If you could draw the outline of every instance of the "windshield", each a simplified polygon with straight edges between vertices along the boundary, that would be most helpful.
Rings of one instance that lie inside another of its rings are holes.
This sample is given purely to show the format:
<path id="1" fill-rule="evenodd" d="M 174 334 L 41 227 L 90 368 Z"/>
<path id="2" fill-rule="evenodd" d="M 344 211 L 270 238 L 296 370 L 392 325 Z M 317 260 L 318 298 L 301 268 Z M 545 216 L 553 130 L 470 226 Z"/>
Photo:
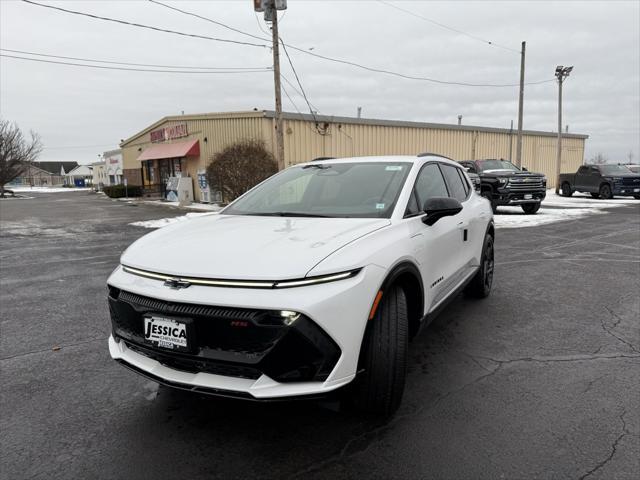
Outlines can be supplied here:
<path id="1" fill-rule="evenodd" d="M 347 163 L 311 164 L 290 168 L 270 178 L 225 209 L 222 213 L 234 215 L 287 216 L 389 218 L 391 214 L 412 164 L 400 162 L 357 162 Z"/>
<path id="2" fill-rule="evenodd" d="M 626 167 L 621 165 L 599 165 L 598 168 L 600 169 L 601 173 L 606 175 L 621 174 L 628 174 L 630 170 Z"/>
<path id="3" fill-rule="evenodd" d="M 504 170 L 521 171 L 515 165 L 508 161 L 504 160 L 484 160 L 480 161 L 476 161 L 482 171 L 500 170 Z"/>

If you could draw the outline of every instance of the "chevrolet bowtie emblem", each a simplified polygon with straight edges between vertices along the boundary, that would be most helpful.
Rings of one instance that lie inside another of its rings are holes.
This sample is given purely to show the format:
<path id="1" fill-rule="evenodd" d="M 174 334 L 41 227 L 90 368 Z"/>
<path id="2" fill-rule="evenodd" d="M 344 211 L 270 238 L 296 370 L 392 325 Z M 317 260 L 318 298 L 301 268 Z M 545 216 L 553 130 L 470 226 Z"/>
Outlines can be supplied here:
<path id="1" fill-rule="evenodd" d="M 170 279 L 167 279 L 164 283 L 164 285 L 169 287 L 173 289 L 180 289 L 187 288 L 192 285 L 191 284 L 190 282 L 182 280 L 178 278 L 174 278 Z"/>

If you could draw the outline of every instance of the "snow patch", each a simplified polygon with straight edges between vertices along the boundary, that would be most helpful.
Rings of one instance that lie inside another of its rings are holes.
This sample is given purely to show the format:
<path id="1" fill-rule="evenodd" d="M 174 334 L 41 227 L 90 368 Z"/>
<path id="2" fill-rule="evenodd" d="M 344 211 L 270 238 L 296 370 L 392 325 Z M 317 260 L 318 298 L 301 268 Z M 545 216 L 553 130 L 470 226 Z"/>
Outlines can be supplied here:
<path id="1" fill-rule="evenodd" d="M 590 208 L 569 208 L 565 209 L 557 208 L 541 208 L 536 214 L 530 215 L 524 214 L 520 207 L 508 207 L 499 207 L 498 213 L 494 215 L 494 221 L 496 228 L 516 228 L 536 226 L 565 221 L 578 219 L 590 215 L 607 213 L 601 210 Z"/>
<path id="2" fill-rule="evenodd" d="M 179 222 L 187 220 L 191 218 L 206 215 L 212 214 L 208 212 L 200 213 L 193 213 L 188 213 L 185 215 L 175 217 L 163 218 L 154 220 L 134 222 L 129 224 L 129 225 L 138 227 L 154 229 L 160 228 Z"/>

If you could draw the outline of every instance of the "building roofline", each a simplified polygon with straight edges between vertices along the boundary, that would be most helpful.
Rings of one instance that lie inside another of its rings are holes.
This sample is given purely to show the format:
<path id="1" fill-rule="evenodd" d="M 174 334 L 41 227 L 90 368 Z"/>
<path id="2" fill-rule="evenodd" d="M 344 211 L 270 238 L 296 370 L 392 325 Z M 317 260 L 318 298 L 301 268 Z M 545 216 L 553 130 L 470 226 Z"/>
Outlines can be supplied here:
<path id="1" fill-rule="evenodd" d="M 287 112 L 283 112 L 283 118 L 287 120 L 294 120 L 312 122 L 321 122 L 360 125 L 368 125 L 413 128 L 423 128 L 447 130 L 472 131 L 509 134 L 516 133 L 515 129 L 469 125 L 464 125 L 424 122 L 350 117 Z M 197 114 L 165 116 L 144 129 L 122 141 L 119 146 L 122 147 L 148 133 L 166 122 L 179 121 L 237 118 L 275 118 L 275 112 L 271 110 L 253 110 L 251 111 L 217 112 Z M 557 137 L 557 132 L 530 130 L 523 130 L 523 135 L 529 135 L 553 137 Z M 587 139 L 590 135 L 563 132 L 563 138 Z"/>
<path id="2" fill-rule="evenodd" d="M 223 112 L 214 112 L 198 114 L 176 115 L 166 116 L 155 122 L 149 126 L 124 140 L 119 145 L 121 148 L 145 134 L 150 132 L 164 123 L 174 121 L 204 120 L 211 119 L 240 118 L 249 118 L 254 117 L 261 118 L 265 116 L 265 111 L 261 110 L 257 110 L 255 111 L 245 111 Z"/>
<path id="3" fill-rule="evenodd" d="M 495 133 L 516 133 L 515 129 L 491 127 L 423 122 L 395 120 L 387 120 L 367 118 L 345 117 L 339 116 L 315 115 L 300 113 L 283 112 L 283 118 L 289 120 L 301 120 L 313 122 L 324 122 L 333 123 L 352 124 L 415 128 L 423 128 L 453 130 L 468 131 L 490 132 Z M 557 137 L 557 132 L 552 132 L 532 130 L 523 130 L 523 134 L 527 135 L 548 136 Z M 563 132 L 563 138 L 570 138 L 587 139 L 590 135 Z M 268 118 L 275 118 L 275 112 L 270 110 L 266 110 L 263 115 Z"/>

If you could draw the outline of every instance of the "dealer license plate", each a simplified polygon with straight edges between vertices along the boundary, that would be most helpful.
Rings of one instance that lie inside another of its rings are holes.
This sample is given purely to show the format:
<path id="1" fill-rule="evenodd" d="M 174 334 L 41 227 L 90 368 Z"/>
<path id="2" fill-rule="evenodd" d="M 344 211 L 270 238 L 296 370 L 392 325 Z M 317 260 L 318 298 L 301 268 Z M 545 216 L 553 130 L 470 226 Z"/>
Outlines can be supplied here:
<path id="1" fill-rule="evenodd" d="M 532 194 L 525 194 L 524 197 L 525 200 L 532 199 Z"/>
<path id="2" fill-rule="evenodd" d="M 174 350 L 185 351 L 189 349 L 187 323 L 179 320 L 152 315 L 144 317 L 144 337 L 147 342 L 155 346 Z"/>

